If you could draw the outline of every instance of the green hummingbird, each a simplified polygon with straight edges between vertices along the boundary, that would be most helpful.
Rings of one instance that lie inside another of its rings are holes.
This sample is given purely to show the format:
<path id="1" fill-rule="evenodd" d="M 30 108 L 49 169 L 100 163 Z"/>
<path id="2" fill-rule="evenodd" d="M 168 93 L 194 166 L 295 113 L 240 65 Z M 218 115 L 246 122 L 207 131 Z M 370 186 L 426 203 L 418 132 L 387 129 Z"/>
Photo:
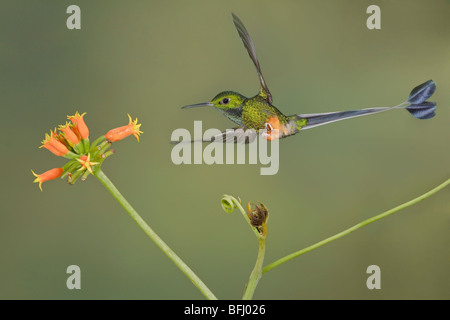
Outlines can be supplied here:
<path id="1" fill-rule="evenodd" d="M 405 102 L 393 107 L 378 107 L 355 110 L 324 113 L 306 114 L 299 114 L 286 116 L 272 104 L 273 99 L 262 74 L 260 64 L 258 60 L 253 42 L 242 21 L 232 12 L 233 22 L 248 53 L 256 68 L 260 83 L 260 92 L 253 97 L 248 98 L 234 91 L 225 91 L 216 95 L 211 101 L 182 107 L 184 109 L 203 106 L 214 107 L 237 125 L 234 129 L 225 131 L 218 135 L 202 140 L 204 142 L 220 141 L 225 142 L 252 142 L 260 131 L 264 139 L 271 140 L 282 138 L 293 135 L 302 130 L 308 129 L 342 120 L 363 116 L 396 109 L 405 109 L 417 119 L 428 119 L 435 116 L 436 102 L 425 101 L 436 91 L 436 85 L 432 79 L 414 88 Z"/>

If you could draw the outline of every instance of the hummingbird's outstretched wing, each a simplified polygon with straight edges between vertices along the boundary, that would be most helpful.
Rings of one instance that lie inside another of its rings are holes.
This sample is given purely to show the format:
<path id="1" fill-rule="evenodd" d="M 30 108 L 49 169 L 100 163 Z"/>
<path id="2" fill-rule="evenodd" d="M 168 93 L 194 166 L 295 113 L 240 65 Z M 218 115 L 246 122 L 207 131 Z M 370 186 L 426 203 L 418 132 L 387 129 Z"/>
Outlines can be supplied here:
<path id="1" fill-rule="evenodd" d="M 217 135 L 213 136 L 208 139 L 204 139 L 203 142 L 213 142 L 234 143 L 240 143 L 247 144 L 253 142 L 257 136 L 256 130 L 239 127 L 233 129 L 229 129 Z"/>
<path id="2" fill-rule="evenodd" d="M 262 74 L 260 66 L 252 40 L 249 34 L 241 20 L 233 13 L 232 14 L 234 24 L 243 43 L 248 52 L 249 55 L 253 62 L 255 66 L 260 80 L 261 86 L 261 93 L 266 100 L 271 104 L 272 102 L 272 96 L 266 84 Z"/>
<path id="3" fill-rule="evenodd" d="M 195 140 L 170 141 L 174 144 L 183 143 L 206 142 L 238 143 L 247 144 L 253 142 L 257 136 L 257 132 L 254 130 L 241 127 L 238 127 L 233 129 L 228 129 L 225 131 L 213 136 L 201 139 Z"/>

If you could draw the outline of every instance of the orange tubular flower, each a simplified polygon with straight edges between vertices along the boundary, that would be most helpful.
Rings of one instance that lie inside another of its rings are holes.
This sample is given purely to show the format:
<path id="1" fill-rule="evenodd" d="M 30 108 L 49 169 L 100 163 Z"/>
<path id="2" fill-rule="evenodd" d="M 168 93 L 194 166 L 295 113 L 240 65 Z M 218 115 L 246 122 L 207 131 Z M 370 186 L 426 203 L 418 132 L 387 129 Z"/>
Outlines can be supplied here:
<path id="1" fill-rule="evenodd" d="M 42 174 L 37 174 L 32 171 L 33 175 L 37 178 L 33 182 L 39 183 L 39 187 L 42 191 L 42 183 L 59 177 L 63 178 L 67 177 L 70 184 L 74 184 L 78 179 L 85 180 L 91 174 L 95 174 L 99 172 L 102 162 L 108 157 L 114 153 L 114 150 L 109 150 L 112 144 L 111 141 L 118 141 L 130 135 L 134 135 L 139 142 L 139 136 L 142 132 L 139 129 L 141 125 L 137 123 L 138 120 L 133 121 L 130 115 L 128 115 L 129 121 L 128 125 L 111 130 L 105 135 L 100 136 L 91 144 L 89 140 L 89 130 L 85 123 L 83 118 L 86 113 L 79 114 L 78 111 L 72 116 L 67 116 L 70 120 L 59 126 L 59 132 L 56 128 L 45 134 L 45 137 L 40 148 L 45 148 L 54 154 L 70 160 L 61 168 L 55 168 Z"/>
<path id="2" fill-rule="evenodd" d="M 50 170 L 49 170 L 39 175 L 35 173 L 31 170 L 33 174 L 36 178 L 33 182 L 35 183 L 39 183 L 39 187 L 42 192 L 42 183 L 46 181 L 52 180 L 57 178 L 60 177 L 63 172 L 63 168 L 55 168 Z"/>
<path id="3" fill-rule="evenodd" d="M 80 115 L 77 110 L 76 115 L 71 116 L 68 116 L 68 118 L 74 125 L 77 133 L 79 133 L 80 137 L 85 140 L 88 139 L 89 135 L 89 130 L 87 126 L 84 121 L 83 117 L 86 113 L 86 112 Z"/>
<path id="4" fill-rule="evenodd" d="M 89 156 L 84 155 L 80 156 L 80 158 L 76 160 L 82 165 L 80 169 L 78 171 L 84 170 L 87 169 L 93 175 L 92 166 L 95 165 L 99 164 L 99 162 L 94 162 L 90 161 L 90 154 L 87 155 Z"/>
<path id="5" fill-rule="evenodd" d="M 69 151 L 67 147 L 59 140 L 57 134 L 51 131 L 50 135 L 46 134 L 45 138 L 42 142 L 42 146 L 40 146 L 40 148 L 44 147 L 53 153 L 58 156 L 65 156 Z"/>
<path id="6" fill-rule="evenodd" d="M 79 137 L 74 133 L 71 127 L 71 124 L 67 122 L 66 123 L 65 125 L 61 125 L 59 126 L 59 130 L 62 132 L 65 139 L 71 146 L 77 145 L 80 141 Z"/>
<path id="7" fill-rule="evenodd" d="M 138 119 L 136 117 L 136 121 L 132 121 L 132 117 L 128 114 L 129 120 L 129 124 L 125 126 L 120 127 L 110 130 L 105 136 L 105 138 L 109 141 L 114 142 L 119 141 L 131 135 L 135 135 L 134 136 L 139 143 L 139 135 L 144 132 L 139 130 L 141 125 L 142 124 L 137 124 Z"/>

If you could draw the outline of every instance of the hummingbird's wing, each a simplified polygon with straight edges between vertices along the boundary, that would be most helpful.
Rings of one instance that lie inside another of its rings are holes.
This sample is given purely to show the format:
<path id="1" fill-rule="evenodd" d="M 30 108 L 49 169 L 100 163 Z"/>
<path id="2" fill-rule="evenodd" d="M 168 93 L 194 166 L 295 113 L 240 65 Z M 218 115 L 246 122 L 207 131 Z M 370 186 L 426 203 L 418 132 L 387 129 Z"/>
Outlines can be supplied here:
<path id="1" fill-rule="evenodd" d="M 216 135 L 202 139 L 194 140 L 171 141 L 172 144 L 186 143 L 205 142 L 239 143 L 246 144 L 253 142 L 257 136 L 257 132 L 254 130 L 241 127 L 238 127 L 233 129 L 229 129 Z"/>
<path id="2" fill-rule="evenodd" d="M 261 94 L 265 100 L 267 100 L 271 105 L 272 101 L 272 96 L 264 80 L 261 70 L 260 66 L 252 40 L 249 34 L 241 20 L 233 13 L 232 14 L 234 24 L 243 43 L 248 52 L 249 55 L 253 62 L 255 66 L 260 80 L 261 86 Z"/>
<path id="3" fill-rule="evenodd" d="M 204 142 L 212 142 L 233 143 L 240 143 L 247 144 L 253 142 L 257 136 L 257 132 L 254 130 L 241 127 L 238 127 L 233 129 L 229 129 L 217 135 L 201 140 Z"/>

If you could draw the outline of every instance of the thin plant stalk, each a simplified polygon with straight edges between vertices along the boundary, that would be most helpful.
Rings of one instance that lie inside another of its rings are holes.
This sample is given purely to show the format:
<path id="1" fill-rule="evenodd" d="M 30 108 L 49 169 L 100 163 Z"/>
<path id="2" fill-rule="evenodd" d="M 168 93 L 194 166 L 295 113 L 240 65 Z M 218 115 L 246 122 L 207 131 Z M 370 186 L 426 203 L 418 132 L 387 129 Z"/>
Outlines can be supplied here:
<path id="1" fill-rule="evenodd" d="M 149 237 L 175 264 L 192 282 L 207 299 L 213 300 L 217 300 L 216 296 L 208 288 L 200 279 L 175 253 L 151 228 L 142 218 L 124 197 L 103 172 L 100 168 L 93 173 L 113 196 Z"/>
<path id="2" fill-rule="evenodd" d="M 339 233 L 305 248 L 288 255 L 266 266 L 262 270 L 263 274 L 284 263 L 290 260 L 320 247 L 331 242 L 349 234 L 371 223 L 386 217 L 394 213 L 413 205 L 443 189 L 450 184 L 450 178 L 438 185 L 438 186 L 416 198 L 411 200 L 396 207 L 386 211 L 373 217 L 365 220 Z"/>
<path id="3" fill-rule="evenodd" d="M 265 253 L 265 245 L 267 229 L 266 226 L 267 218 L 267 214 L 261 226 L 263 230 L 259 230 L 254 226 L 253 226 L 248 215 L 237 199 L 229 195 L 222 195 L 222 207 L 227 213 L 231 213 L 234 209 L 234 208 L 238 208 L 241 213 L 246 221 L 253 231 L 255 235 L 258 240 L 259 246 L 258 253 L 254 268 L 251 273 L 243 295 L 243 300 L 251 300 L 255 291 L 257 285 L 262 276 L 262 269 L 264 261 Z M 266 210 L 268 209 L 260 203 L 261 206 Z"/>
<path id="4" fill-rule="evenodd" d="M 262 275 L 262 270 L 265 253 L 265 238 L 259 238 L 259 247 L 257 259 L 253 270 L 250 276 L 242 299 L 245 300 L 251 300 L 255 291 L 257 285 Z"/>

